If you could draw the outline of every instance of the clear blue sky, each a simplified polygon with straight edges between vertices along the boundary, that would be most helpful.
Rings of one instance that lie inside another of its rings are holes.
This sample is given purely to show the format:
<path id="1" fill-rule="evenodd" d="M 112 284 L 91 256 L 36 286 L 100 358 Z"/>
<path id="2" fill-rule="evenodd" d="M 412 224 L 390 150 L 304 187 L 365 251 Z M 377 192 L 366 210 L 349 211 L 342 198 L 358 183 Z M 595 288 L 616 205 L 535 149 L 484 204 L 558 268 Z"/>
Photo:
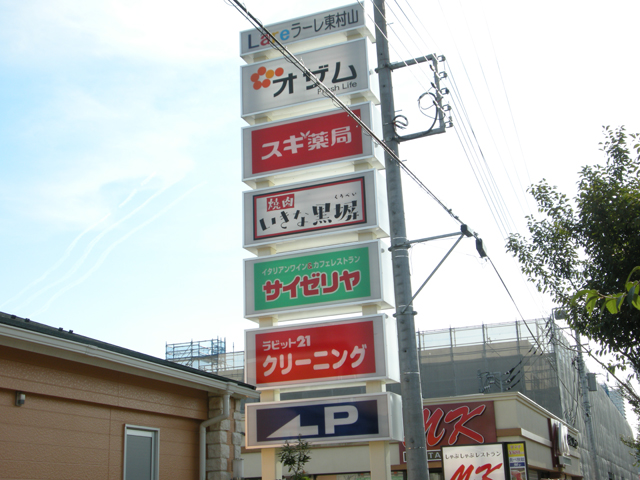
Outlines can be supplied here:
<path id="1" fill-rule="evenodd" d="M 255 326 L 243 318 L 242 259 L 252 256 L 241 248 L 241 192 L 247 189 L 240 180 L 240 102 L 238 36 L 251 25 L 233 8 L 221 0 L 146 1 L 0 0 L 0 310 L 162 357 L 165 343 L 223 337 L 242 350 L 243 330 Z M 403 0 L 389 5 L 395 32 L 392 42 L 394 60 L 431 52 L 445 55 L 480 145 L 503 196 L 515 230 L 524 233 L 524 217 L 532 207 L 522 189 L 543 177 L 572 194 L 579 166 L 600 161 L 601 125 L 627 125 L 629 131 L 640 131 L 636 24 L 640 9 L 636 2 L 444 2 Z M 504 252 L 504 238 L 485 202 L 454 129 L 444 135 L 401 145 L 401 156 L 446 205 L 481 234 L 526 319 L 548 315 L 552 304 L 525 287 L 516 264 Z M 517 320 L 519 316 L 490 266 L 478 259 L 471 240 L 458 247 L 416 302 L 417 326 L 422 330 Z M 418 238 L 456 231 L 459 225 L 405 178 L 409 235 Z M 269 2 L 245 0 L 246 7 L 267 24 L 350 3 L 285 1 Z M 416 67 L 396 75 L 396 104 L 417 131 L 421 121 L 416 105 L 425 73 Z M 418 286 L 452 244 L 443 240 L 416 247 L 411 255 L 414 283 Z M 462 128 L 461 111 L 454 111 L 456 128 Z M 412 28 L 430 32 L 420 38 Z"/>

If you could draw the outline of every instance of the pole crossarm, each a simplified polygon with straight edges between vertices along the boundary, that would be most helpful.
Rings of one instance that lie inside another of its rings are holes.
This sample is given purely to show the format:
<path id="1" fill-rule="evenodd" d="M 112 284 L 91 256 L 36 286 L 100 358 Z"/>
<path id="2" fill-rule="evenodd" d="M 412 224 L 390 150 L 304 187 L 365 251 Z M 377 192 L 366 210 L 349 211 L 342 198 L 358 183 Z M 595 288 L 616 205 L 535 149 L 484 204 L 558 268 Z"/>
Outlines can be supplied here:
<path id="1" fill-rule="evenodd" d="M 416 243 L 423 243 L 428 241 L 446 238 L 462 235 L 460 232 L 454 232 L 452 233 L 446 234 L 414 240 L 409 241 L 389 247 L 388 251 L 393 251 L 393 249 L 401 248 L 405 248 L 410 246 Z"/>
<path id="2" fill-rule="evenodd" d="M 422 243 L 430 241 L 458 236 L 459 237 L 432 272 L 412 297 L 408 305 L 405 306 L 401 313 L 401 314 L 408 313 L 415 315 L 416 311 L 407 312 L 407 309 L 413 305 L 413 302 L 418 295 L 455 248 L 464 237 L 475 237 L 476 241 L 480 241 L 482 246 L 482 240 L 477 236 L 476 232 L 469 228 L 467 224 L 462 224 L 460 228 L 460 232 L 456 232 L 413 240 L 390 246 L 389 251 L 401 248 L 408 249 L 413 244 L 418 243 Z M 486 253 L 475 245 L 481 257 L 486 256 Z"/>
<path id="3" fill-rule="evenodd" d="M 409 305 L 405 306 L 401 313 L 404 314 L 410 306 L 412 306 L 415 299 L 429 281 L 455 248 L 465 236 L 464 234 L 460 233 L 456 233 L 454 234 L 449 234 L 441 237 L 446 237 L 454 235 L 458 235 L 459 236 L 457 240 L 434 269 L 432 272 L 412 297 Z"/>
<path id="4" fill-rule="evenodd" d="M 430 241 L 435 240 L 452 237 L 459 235 L 462 235 L 468 237 L 478 237 L 475 231 L 471 229 L 465 224 L 461 224 L 460 228 L 460 232 L 455 232 L 436 236 L 421 238 L 422 239 L 413 240 L 391 246 L 388 250 L 391 251 L 398 248 L 406 248 L 413 244 L 418 243 L 422 243 Z"/>
<path id="5" fill-rule="evenodd" d="M 447 127 L 437 127 L 439 128 L 432 129 L 425 131 L 403 136 L 396 135 L 395 139 L 398 142 L 403 142 L 438 134 L 445 133 Z M 438 113 L 439 117 L 442 113 Z"/>
<path id="6" fill-rule="evenodd" d="M 437 111 L 434 123 L 439 123 L 438 128 L 431 128 L 424 131 L 402 136 L 397 134 L 394 128 L 394 135 L 393 140 L 399 143 L 438 134 L 445 133 L 446 127 L 444 117 L 444 112 L 442 106 L 442 94 L 439 82 L 440 78 L 438 70 L 438 58 L 433 54 L 429 54 L 424 56 L 396 62 L 386 63 L 377 67 L 375 70 L 376 74 L 385 69 L 391 71 L 402 68 L 427 62 L 431 63 L 430 67 L 434 74 L 434 83 L 431 85 L 436 89 L 435 104 Z"/>
<path id="7" fill-rule="evenodd" d="M 393 70 L 429 61 L 433 62 L 437 60 L 435 56 L 431 54 L 421 57 L 413 58 L 408 60 L 390 63 L 382 66 L 377 67 L 375 70 L 376 74 L 382 68 L 387 68 Z"/>

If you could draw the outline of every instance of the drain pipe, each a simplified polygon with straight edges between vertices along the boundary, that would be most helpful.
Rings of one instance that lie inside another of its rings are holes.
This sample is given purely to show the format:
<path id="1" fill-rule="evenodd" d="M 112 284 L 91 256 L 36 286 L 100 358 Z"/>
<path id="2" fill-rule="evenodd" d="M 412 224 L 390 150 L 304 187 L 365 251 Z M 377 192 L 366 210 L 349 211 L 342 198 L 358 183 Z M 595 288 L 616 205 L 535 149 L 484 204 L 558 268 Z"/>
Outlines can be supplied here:
<path id="1" fill-rule="evenodd" d="M 206 480 L 206 429 L 210 426 L 218 423 L 230 417 L 230 384 L 227 387 L 227 392 L 223 396 L 223 413 L 215 417 L 202 422 L 199 429 L 200 444 L 199 455 L 199 464 L 200 480 Z"/>

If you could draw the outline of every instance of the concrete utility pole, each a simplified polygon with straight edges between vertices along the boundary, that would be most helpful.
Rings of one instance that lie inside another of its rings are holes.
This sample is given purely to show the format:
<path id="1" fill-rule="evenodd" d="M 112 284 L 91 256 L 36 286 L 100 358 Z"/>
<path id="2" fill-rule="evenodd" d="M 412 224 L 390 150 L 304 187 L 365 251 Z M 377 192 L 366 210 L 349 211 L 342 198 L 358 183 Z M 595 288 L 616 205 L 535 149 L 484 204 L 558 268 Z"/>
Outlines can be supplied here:
<path id="1" fill-rule="evenodd" d="M 385 160 L 394 283 L 401 377 L 402 404 L 408 480 L 428 480 L 429 476 L 427 460 L 419 363 L 416 341 L 414 317 L 415 313 L 410 305 L 412 297 L 408 251 L 410 247 L 406 234 L 400 167 L 386 151 Z M 384 0 L 375 0 L 376 48 L 378 60 L 378 71 L 383 129 L 383 139 L 397 156 L 398 145 L 393 124 L 395 113 L 386 26 Z"/>
<path id="2" fill-rule="evenodd" d="M 597 459 L 597 450 L 593 428 L 590 405 L 588 384 L 587 379 L 586 370 L 583 358 L 583 350 L 581 342 L 581 338 L 578 332 L 574 330 L 578 352 L 578 368 L 582 395 L 584 415 L 585 427 L 586 427 L 593 472 L 590 480 L 599 480 L 598 464 Z"/>

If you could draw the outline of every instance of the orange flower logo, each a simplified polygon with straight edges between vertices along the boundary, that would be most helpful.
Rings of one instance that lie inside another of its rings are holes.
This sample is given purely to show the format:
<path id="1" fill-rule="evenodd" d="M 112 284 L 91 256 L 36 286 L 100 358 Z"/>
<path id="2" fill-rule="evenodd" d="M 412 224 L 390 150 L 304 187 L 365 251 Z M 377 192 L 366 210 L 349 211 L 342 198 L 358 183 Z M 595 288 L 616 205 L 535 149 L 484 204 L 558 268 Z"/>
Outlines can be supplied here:
<path id="1" fill-rule="evenodd" d="M 265 66 L 261 66 L 256 73 L 252 74 L 250 78 L 253 83 L 253 89 L 258 90 L 261 88 L 268 88 L 271 84 L 271 78 L 276 77 L 282 76 L 284 72 L 283 68 L 279 67 L 274 70 L 267 70 Z M 262 79 L 263 75 L 266 78 Z"/>

